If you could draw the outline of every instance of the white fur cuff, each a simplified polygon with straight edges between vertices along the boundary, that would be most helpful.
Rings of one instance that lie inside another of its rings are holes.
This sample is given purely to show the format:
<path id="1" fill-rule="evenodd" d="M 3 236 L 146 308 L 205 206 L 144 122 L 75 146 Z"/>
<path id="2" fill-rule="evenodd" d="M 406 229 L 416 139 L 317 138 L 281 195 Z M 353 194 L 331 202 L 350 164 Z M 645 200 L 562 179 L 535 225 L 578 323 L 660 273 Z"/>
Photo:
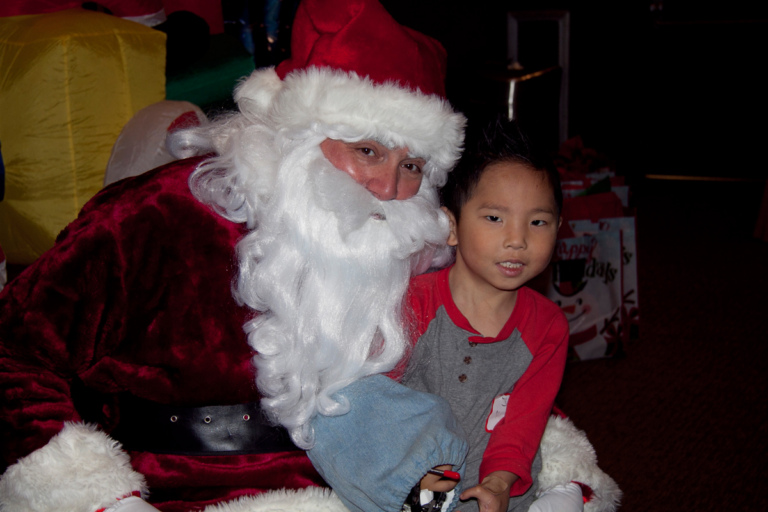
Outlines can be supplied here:
<path id="1" fill-rule="evenodd" d="M 556 487 L 573 481 L 588 485 L 594 493 L 592 499 L 585 504 L 584 512 L 611 512 L 615 511 L 621 498 L 622 493 L 615 481 L 598 467 L 595 451 L 584 432 L 576 428 L 568 418 L 550 417 L 541 444 L 543 467 L 538 479 L 541 493 Z"/>
<path id="2" fill-rule="evenodd" d="M 59 434 L 52 438 L 47 445 L 26 456 L 8 468 L 0 480 L 0 510 L 18 512 L 52 512 L 56 511 L 89 512 L 114 504 L 115 500 L 136 490 L 146 493 L 146 486 L 143 476 L 133 470 L 127 453 L 122 450 L 119 443 L 90 425 L 67 423 Z"/>

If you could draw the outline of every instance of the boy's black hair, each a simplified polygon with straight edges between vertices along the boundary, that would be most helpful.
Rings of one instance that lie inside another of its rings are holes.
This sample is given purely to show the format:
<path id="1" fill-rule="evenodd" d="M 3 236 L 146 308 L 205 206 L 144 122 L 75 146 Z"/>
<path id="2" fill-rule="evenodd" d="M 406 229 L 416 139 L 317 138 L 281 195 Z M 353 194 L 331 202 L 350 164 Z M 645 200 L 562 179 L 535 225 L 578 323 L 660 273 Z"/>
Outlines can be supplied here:
<path id="1" fill-rule="evenodd" d="M 552 188 L 559 215 L 562 209 L 563 199 L 559 174 L 550 158 L 533 146 L 516 122 L 501 116 L 479 128 L 472 126 L 467 130 L 465 148 L 461 158 L 454 170 L 449 173 L 448 183 L 440 190 L 441 204 L 452 212 L 458 223 L 462 206 L 470 199 L 484 172 L 489 165 L 499 162 L 513 162 L 523 164 L 534 170 L 543 172 Z"/>

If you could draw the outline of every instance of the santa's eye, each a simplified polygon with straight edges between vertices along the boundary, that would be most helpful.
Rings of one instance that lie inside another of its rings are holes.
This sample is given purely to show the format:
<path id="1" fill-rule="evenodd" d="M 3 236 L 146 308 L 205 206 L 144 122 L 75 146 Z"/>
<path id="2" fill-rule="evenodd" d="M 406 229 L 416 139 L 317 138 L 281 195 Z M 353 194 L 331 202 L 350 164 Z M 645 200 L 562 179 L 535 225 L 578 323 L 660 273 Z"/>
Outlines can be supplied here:
<path id="1" fill-rule="evenodd" d="M 409 173 L 414 174 L 421 174 L 422 170 L 421 166 L 415 163 L 404 163 L 406 164 L 402 164 L 402 167 L 406 169 Z"/>
<path id="2" fill-rule="evenodd" d="M 364 155 L 369 156 L 375 156 L 376 152 L 373 148 L 369 147 L 361 147 L 356 149 Z"/>

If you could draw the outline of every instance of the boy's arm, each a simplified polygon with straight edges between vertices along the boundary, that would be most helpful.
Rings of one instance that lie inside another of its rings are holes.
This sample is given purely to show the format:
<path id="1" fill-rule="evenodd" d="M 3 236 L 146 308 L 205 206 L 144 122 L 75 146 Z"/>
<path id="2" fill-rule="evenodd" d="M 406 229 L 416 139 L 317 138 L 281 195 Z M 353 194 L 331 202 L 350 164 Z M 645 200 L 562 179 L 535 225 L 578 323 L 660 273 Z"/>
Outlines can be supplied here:
<path id="1" fill-rule="evenodd" d="M 480 481 L 494 471 L 508 471 L 520 477 L 511 486 L 511 495 L 520 495 L 530 487 L 532 480 L 530 469 L 562 380 L 567 352 L 568 324 L 563 315 L 555 315 L 546 322 L 534 321 L 523 333 L 523 338 L 534 353 L 533 361 L 515 385 L 509 396 L 504 418 L 495 426 L 484 454 L 480 469 Z"/>

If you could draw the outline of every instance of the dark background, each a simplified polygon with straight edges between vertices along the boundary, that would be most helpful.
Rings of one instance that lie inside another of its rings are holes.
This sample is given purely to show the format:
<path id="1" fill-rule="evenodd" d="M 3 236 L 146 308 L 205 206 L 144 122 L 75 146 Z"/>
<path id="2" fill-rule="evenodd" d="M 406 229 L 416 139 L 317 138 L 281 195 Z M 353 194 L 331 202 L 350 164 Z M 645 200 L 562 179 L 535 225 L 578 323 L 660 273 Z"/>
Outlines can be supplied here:
<path id="1" fill-rule="evenodd" d="M 628 177 L 656 174 L 764 179 L 767 175 L 762 161 L 766 116 L 763 71 L 768 45 L 768 5 L 764 2 L 731 1 L 714 3 L 686 0 L 650 2 L 522 0 L 518 1 L 478 0 L 465 2 L 430 0 L 386 0 L 382 2 L 398 21 L 439 39 L 447 49 L 449 58 L 448 89 L 449 100 L 465 113 L 471 111 L 471 91 L 485 68 L 506 63 L 506 11 L 561 9 L 571 12 L 569 136 L 581 136 L 587 146 L 616 158 L 620 171 Z M 548 52 L 546 43 L 521 36 L 520 53 L 535 63 L 538 52 Z"/>

